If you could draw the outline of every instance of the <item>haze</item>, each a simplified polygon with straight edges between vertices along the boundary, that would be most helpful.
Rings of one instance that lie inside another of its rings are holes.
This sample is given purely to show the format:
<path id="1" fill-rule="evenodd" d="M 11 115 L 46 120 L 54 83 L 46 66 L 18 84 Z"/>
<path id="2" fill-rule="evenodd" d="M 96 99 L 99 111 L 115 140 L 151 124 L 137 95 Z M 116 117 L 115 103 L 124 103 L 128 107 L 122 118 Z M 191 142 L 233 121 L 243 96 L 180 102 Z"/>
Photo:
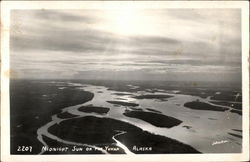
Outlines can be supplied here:
<path id="1" fill-rule="evenodd" d="M 126 80 L 141 80 L 204 81 L 241 82 L 241 19 L 240 10 L 236 9 L 147 9 L 140 10 L 132 8 L 120 8 L 122 9 L 104 10 L 92 10 L 88 9 L 78 10 L 13 10 L 11 13 L 11 37 L 10 41 L 11 61 L 11 68 L 17 78 L 28 79 L 103 79 Z"/>

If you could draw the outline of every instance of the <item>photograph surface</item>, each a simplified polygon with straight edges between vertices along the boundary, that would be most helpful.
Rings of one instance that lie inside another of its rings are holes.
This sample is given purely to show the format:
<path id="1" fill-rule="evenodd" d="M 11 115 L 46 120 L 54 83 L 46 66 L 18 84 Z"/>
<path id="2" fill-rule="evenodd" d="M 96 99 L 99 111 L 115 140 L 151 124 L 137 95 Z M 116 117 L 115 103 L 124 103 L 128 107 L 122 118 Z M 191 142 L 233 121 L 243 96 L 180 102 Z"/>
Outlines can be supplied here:
<path id="1" fill-rule="evenodd" d="M 163 8 L 137 7 L 132 2 L 127 5 L 119 5 L 115 7 L 70 9 L 64 8 L 14 9 L 10 10 L 9 25 L 9 66 L 10 70 L 9 89 L 10 155 L 65 155 L 142 154 L 158 155 L 177 154 L 241 154 L 243 149 L 243 130 L 244 100 L 243 92 L 242 25 L 242 10 L 238 8 Z"/>

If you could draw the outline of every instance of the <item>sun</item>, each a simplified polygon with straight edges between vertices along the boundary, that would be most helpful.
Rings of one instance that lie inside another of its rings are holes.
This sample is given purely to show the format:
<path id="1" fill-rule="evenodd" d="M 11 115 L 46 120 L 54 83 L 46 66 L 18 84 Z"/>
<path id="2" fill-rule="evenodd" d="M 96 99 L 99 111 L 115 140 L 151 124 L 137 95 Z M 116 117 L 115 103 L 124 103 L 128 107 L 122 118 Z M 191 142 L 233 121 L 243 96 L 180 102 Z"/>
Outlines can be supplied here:
<path id="1" fill-rule="evenodd" d="M 116 33 L 122 35 L 132 35 L 136 34 L 142 30 L 145 29 L 145 15 L 143 15 L 143 11 L 135 8 L 125 7 L 123 8 L 116 9 L 112 10 L 109 10 L 105 16 L 106 16 L 108 25 L 110 29 L 111 30 Z"/>

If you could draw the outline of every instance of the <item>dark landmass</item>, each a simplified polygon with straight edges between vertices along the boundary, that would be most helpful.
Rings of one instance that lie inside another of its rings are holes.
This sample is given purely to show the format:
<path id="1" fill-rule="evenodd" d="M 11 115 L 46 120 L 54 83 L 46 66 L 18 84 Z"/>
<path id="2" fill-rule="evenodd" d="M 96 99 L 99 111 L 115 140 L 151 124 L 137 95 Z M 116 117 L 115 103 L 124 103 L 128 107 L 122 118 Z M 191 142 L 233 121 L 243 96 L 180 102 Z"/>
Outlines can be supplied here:
<path id="1" fill-rule="evenodd" d="M 210 98 L 213 100 L 227 101 L 231 101 L 242 102 L 242 97 L 241 95 L 237 96 L 236 97 L 237 93 L 238 92 L 234 92 L 228 91 L 230 92 L 223 92 L 220 94 L 216 94 Z"/>
<path id="2" fill-rule="evenodd" d="M 81 90 L 74 86 L 60 89 L 61 84 L 54 83 L 50 83 L 47 81 L 43 81 L 17 80 L 10 80 L 10 114 L 11 118 L 10 123 L 11 135 L 11 139 L 10 143 L 11 147 L 10 154 L 37 154 L 40 152 L 42 145 L 37 139 L 37 129 L 45 124 L 51 120 L 51 116 L 55 114 L 60 113 L 62 108 L 79 104 L 89 101 L 94 97 L 93 93 Z M 32 152 L 25 152 L 17 151 L 18 146 L 33 146 Z"/>
<path id="3" fill-rule="evenodd" d="M 146 108 L 147 110 L 158 113 L 163 113 L 159 111 L 154 109 L 148 108 Z"/>
<path id="4" fill-rule="evenodd" d="M 189 126 L 185 126 L 187 125 L 183 126 L 181 126 L 187 129 L 191 129 L 193 127 Z"/>
<path id="5" fill-rule="evenodd" d="M 240 90 L 234 86 L 230 87 L 224 87 L 222 84 L 221 87 L 216 87 L 216 85 L 209 87 L 198 87 L 200 86 L 194 87 L 184 87 L 177 89 L 182 91 L 177 93 L 178 94 L 183 94 L 195 96 L 198 96 L 202 98 L 206 98 L 211 96 L 211 99 L 214 100 L 230 101 L 234 101 L 241 102 L 241 94 L 237 99 L 237 101 L 235 96 L 238 92 L 234 91 L 236 90 L 240 92 L 242 90 Z M 216 94 L 219 90 L 220 94 Z"/>
<path id="6" fill-rule="evenodd" d="M 235 109 L 242 110 L 242 103 L 237 103 L 223 102 L 217 101 L 213 101 L 210 103 L 219 104 L 217 105 L 227 106 L 231 107 Z"/>
<path id="7" fill-rule="evenodd" d="M 159 127 L 163 127 L 170 128 L 178 125 L 183 122 L 175 118 L 161 114 L 149 112 L 139 111 L 127 111 L 124 113 L 122 113 L 126 116 L 143 120 L 153 125 Z"/>
<path id="8" fill-rule="evenodd" d="M 231 110 L 230 111 L 230 112 L 238 114 L 238 115 L 242 115 L 242 111 L 241 110 L 237 110 L 233 109 Z"/>
<path id="9" fill-rule="evenodd" d="M 242 132 L 242 130 L 236 129 L 232 129 L 233 131 Z"/>
<path id="10" fill-rule="evenodd" d="M 141 99 L 164 99 L 169 98 L 174 96 L 166 95 L 139 95 L 141 96 L 136 96 L 132 98 Z"/>
<path id="11" fill-rule="evenodd" d="M 200 153 L 200 152 L 188 145 L 182 143 L 176 140 L 166 137 L 158 135 L 155 135 L 145 131 L 141 132 L 131 132 L 118 136 L 117 138 L 130 149 L 130 151 L 134 152 L 136 154 L 176 154 L 183 153 L 181 154 L 196 153 Z M 152 151 L 144 151 L 137 149 L 133 149 L 134 146 L 137 146 L 137 148 L 143 147 L 147 146 L 152 148 Z"/>
<path id="12" fill-rule="evenodd" d="M 73 145 L 69 145 L 56 141 L 53 140 L 45 136 L 43 136 L 44 141 L 48 144 L 49 147 L 56 147 L 54 148 L 63 147 L 68 147 L 68 151 L 67 152 L 57 151 L 47 151 L 42 154 L 53 154 L 51 155 L 60 154 L 105 154 L 97 149 L 95 149 L 92 147 Z M 97 147 L 102 148 L 108 152 L 108 153 L 113 154 L 125 154 L 125 153 L 122 148 L 119 147 L 114 144 L 106 144 L 108 145 L 98 146 L 96 145 Z M 88 148 L 92 148 L 91 150 Z M 77 149 L 73 148 L 76 147 Z M 87 149 L 88 151 L 85 150 Z M 115 149 L 116 151 L 113 150 Z"/>
<path id="13" fill-rule="evenodd" d="M 238 144 L 240 146 L 243 144 L 236 142 L 236 144 Z"/>
<path id="14" fill-rule="evenodd" d="M 107 118 L 100 118 L 92 116 L 85 116 L 87 117 L 71 119 L 61 122 L 60 125 L 55 125 L 49 128 L 49 132 L 63 139 L 78 142 L 94 145 L 98 145 L 105 144 L 105 145 L 112 144 L 115 142 L 112 137 L 120 132 L 124 132 L 126 133 L 116 136 L 115 138 L 127 146 L 129 150 L 137 154 L 152 154 L 159 153 L 157 154 L 166 153 L 200 153 L 190 146 L 169 138 L 162 136 L 152 134 L 137 127 L 128 123 L 113 119 Z M 133 149 L 134 146 L 143 146 L 152 147 L 152 151 L 142 151 Z M 71 126 L 74 125 L 74 127 Z"/>
<path id="15" fill-rule="evenodd" d="M 170 90 L 178 90 L 182 91 L 181 94 L 189 94 L 193 93 L 196 96 L 202 95 L 202 93 L 206 93 L 206 94 L 205 98 L 214 94 L 218 91 L 223 92 L 223 91 L 228 92 L 241 91 L 241 85 L 237 83 L 221 82 L 211 82 L 201 81 L 197 82 L 189 81 L 169 81 L 149 80 L 71 80 L 71 82 L 76 82 L 80 83 L 96 85 L 108 87 L 110 89 L 108 90 L 113 90 L 121 92 L 133 92 L 144 91 L 147 89 L 151 89 L 157 91 L 159 91 L 157 89 L 169 91 Z M 134 88 L 128 85 L 138 86 L 138 88 L 136 89 L 132 89 Z"/>
<path id="16" fill-rule="evenodd" d="M 99 84 L 100 84 L 106 85 L 104 86 L 108 87 L 108 90 L 111 90 L 121 92 L 137 92 L 141 90 L 141 88 L 140 87 L 136 88 L 138 87 L 135 88 L 131 86 L 128 84 L 127 83 L 129 82 L 123 81 L 100 81 L 103 82 L 101 84 L 98 80 L 97 82 L 99 82 Z M 115 94 L 118 95 L 125 95 L 121 93 L 120 93 Z M 136 86 L 138 85 L 134 84 L 132 85 Z M 129 93 L 125 94 L 127 95 L 129 95 Z"/>
<path id="17" fill-rule="evenodd" d="M 229 134 L 236 137 L 241 138 L 243 137 L 240 135 L 239 135 L 232 133 L 227 133 Z"/>
<path id="18" fill-rule="evenodd" d="M 94 112 L 95 113 L 102 114 L 106 114 L 110 109 L 105 107 L 101 107 L 89 106 L 83 106 L 78 109 L 78 110 L 83 112 L 90 113 Z"/>
<path id="19" fill-rule="evenodd" d="M 130 109 L 137 111 L 143 111 L 143 109 L 141 108 L 135 108 L 131 107 Z"/>
<path id="20" fill-rule="evenodd" d="M 151 93 L 155 93 L 160 91 L 153 89 L 152 89 L 147 89 L 144 91 Z"/>
<path id="21" fill-rule="evenodd" d="M 198 87 L 190 88 L 186 87 L 182 89 L 181 88 L 181 92 L 177 92 L 177 94 L 181 94 L 188 95 L 197 96 L 202 98 L 206 98 L 210 96 L 215 95 L 213 94 L 217 91 L 209 88 L 210 89 L 201 89 Z"/>
<path id="22" fill-rule="evenodd" d="M 218 119 L 212 118 L 207 118 L 210 120 L 216 120 Z"/>
<path id="23" fill-rule="evenodd" d="M 77 117 L 77 115 L 71 114 L 67 112 L 65 112 L 57 114 L 57 118 L 58 117 L 62 119 L 66 119 L 70 118 Z"/>
<path id="24" fill-rule="evenodd" d="M 168 100 L 163 98 L 161 99 L 156 99 L 159 101 L 163 102 L 164 101 L 168 101 Z"/>
<path id="25" fill-rule="evenodd" d="M 29 122 L 31 123 L 26 122 L 28 123 L 24 123 L 22 127 L 16 128 L 18 127 L 11 127 L 11 135 L 10 140 L 11 150 L 10 154 L 14 154 L 19 155 L 24 154 L 29 155 L 34 154 L 38 154 L 40 151 L 43 145 L 37 140 L 37 130 L 40 125 L 41 124 L 37 122 L 33 123 Z M 18 150 L 18 146 L 32 146 L 32 152 L 16 151 Z"/>
<path id="26" fill-rule="evenodd" d="M 66 152 L 64 151 L 46 151 L 42 154 L 50 155 L 59 154 L 105 154 L 103 153 L 102 152 L 97 150 L 87 151 L 86 150 L 87 147 L 85 146 L 75 146 L 79 148 L 81 147 L 84 150 L 74 151 L 71 150 L 75 148 L 74 147 L 73 145 L 69 145 L 62 143 L 58 141 L 53 140 L 45 136 L 43 136 L 43 140 L 47 143 L 49 147 L 55 148 L 62 147 L 68 147 L 67 151 Z"/>
<path id="27" fill-rule="evenodd" d="M 55 125 L 49 128 L 49 132 L 56 135 L 63 139 L 67 140 L 72 141 L 94 145 L 111 144 L 116 142 L 111 137 L 117 134 L 118 134 L 117 130 L 126 130 L 126 131 L 130 130 L 130 131 L 135 129 L 135 127 L 130 127 L 130 125 L 126 123 L 112 119 L 106 118 L 100 118 L 92 116 L 86 116 L 84 117 L 75 119 L 71 119 L 66 121 L 61 122 L 60 125 Z"/>
<path id="28" fill-rule="evenodd" d="M 139 104 L 127 102 L 119 101 L 105 101 L 112 104 L 113 104 L 125 106 L 130 106 L 134 107 L 139 106 Z"/>
<path id="29" fill-rule="evenodd" d="M 171 90 L 180 90 L 179 94 L 185 94 L 203 97 L 213 96 L 215 92 L 219 91 L 226 94 L 234 95 L 238 92 L 241 92 L 241 85 L 237 84 L 233 85 L 229 84 L 213 82 L 213 83 L 208 82 L 192 84 L 192 82 L 160 81 L 128 81 L 96 80 L 53 80 L 56 81 L 60 81 L 63 83 L 50 83 L 51 80 L 10 80 L 10 113 L 11 119 L 10 124 L 11 132 L 11 154 L 36 154 L 40 152 L 42 145 L 36 138 L 37 134 L 36 132 L 38 128 L 50 121 L 52 115 L 60 113 L 62 108 L 68 106 L 72 106 L 77 104 L 81 104 L 90 100 L 93 98 L 93 93 L 87 92 L 77 89 L 80 86 L 76 85 L 68 86 L 67 82 L 81 83 L 104 86 L 108 87 L 111 90 L 130 93 L 130 92 L 145 91 L 145 89 L 152 89 L 156 88 L 168 91 Z M 17 146 L 21 145 L 28 146 L 33 146 L 33 152 L 17 152 Z M 133 88 L 125 85 L 129 84 L 139 86 L 139 88 L 133 89 Z M 60 117 L 69 117 L 69 114 L 64 114 Z M 231 94 L 235 89 L 237 92 Z M 130 139 L 133 140 L 140 140 L 138 139 Z"/>
<path id="30" fill-rule="evenodd" d="M 201 110 L 205 110 L 220 111 L 224 111 L 228 110 L 227 108 L 215 106 L 202 102 L 198 101 L 193 101 L 191 102 L 185 103 L 184 106 L 191 109 Z"/>
<path id="31" fill-rule="evenodd" d="M 160 93 L 164 92 L 168 93 L 168 91 L 164 89 L 163 89 L 151 88 L 153 89 L 148 89 L 144 90 L 145 92 L 154 93 L 160 92 Z M 170 91 L 169 93 L 171 93 Z"/>
<path id="32" fill-rule="evenodd" d="M 129 80 L 131 81 L 125 80 L 124 81 L 118 80 L 74 80 L 74 82 L 84 83 L 88 83 L 94 85 L 101 85 L 109 88 L 108 89 L 108 90 L 112 90 L 120 92 L 124 92 L 131 93 L 129 92 L 147 91 L 152 93 L 165 91 L 168 92 L 172 90 L 177 90 L 181 91 L 176 93 L 179 94 L 198 96 L 202 98 L 206 98 L 210 96 L 214 96 L 218 91 L 221 92 L 221 95 L 236 95 L 237 93 L 241 93 L 241 84 L 236 83 L 224 82 L 210 82 L 200 81 L 196 82 L 190 81 L 165 81 L 147 80 L 149 81 L 141 80 Z M 138 88 L 134 89 L 133 88 L 133 87 L 127 85 L 131 85 L 138 86 Z M 239 97 L 238 100 L 241 100 L 241 97 Z M 235 101 L 235 97 L 234 100 L 232 101 Z"/>
<path id="33" fill-rule="evenodd" d="M 229 139 L 232 141 L 237 141 L 235 139 L 228 137 L 226 138 Z"/>

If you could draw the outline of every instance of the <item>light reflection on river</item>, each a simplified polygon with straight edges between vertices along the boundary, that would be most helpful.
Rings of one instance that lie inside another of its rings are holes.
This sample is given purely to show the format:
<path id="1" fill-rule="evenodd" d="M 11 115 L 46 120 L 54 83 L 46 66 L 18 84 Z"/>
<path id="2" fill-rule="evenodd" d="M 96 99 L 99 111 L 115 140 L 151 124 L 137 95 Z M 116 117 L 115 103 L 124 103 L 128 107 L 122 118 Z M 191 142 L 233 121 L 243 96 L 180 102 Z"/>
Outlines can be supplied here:
<path id="1" fill-rule="evenodd" d="M 166 91 L 162 90 L 159 92 L 154 93 L 154 95 L 161 94 L 174 96 L 165 101 L 161 101 L 153 99 L 136 99 L 132 97 L 141 94 L 153 94 L 145 91 L 135 92 L 128 92 L 131 94 L 121 95 L 115 94 L 120 92 L 109 90 L 107 87 L 90 85 L 75 83 L 69 83 L 68 86 L 79 86 L 80 89 L 94 93 L 94 98 L 90 101 L 79 105 L 68 107 L 63 109 L 63 112 L 67 112 L 75 115 L 84 116 L 89 115 L 89 113 L 85 113 L 77 110 L 79 107 L 89 105 L 111 108 L 107 115 L 101 115 L 103 116 L 127 122 L 141 128 L 142 129 L 152 133 L 165 136 L 187 144 L 204 153 L 220 153 L 235 152 L 233 153 L 241 152 L 241 139 L 228 134 L 229 132 L 233 133 L 231 129 L 237 129 L 241 130 L 242 117 L 236 113 L 232 113 L 229 111 L 221 112 L 215 111 L 195 110 L 183 107 L 186 102 L 194 101 L 198 99 L 203 102 L 208 102 L 210 98 L 204 99 L 196 96 L 177 94 L 178 90 L 167 93 Z M 130 107 L 124 106 L 117 106 L 105 101 L 117 101 L 117 100 L 136 103 L 139 104 L 138 108 L 148 111 L 146 108 L 154 109 L 160 111 L 165 115 L 173 117 L 183 121 L 180 125 L 170 128 L 160 128 L 138 119 L 127 117 L 123 115 L 124 111 Z M 49 127 L 43 126 L 38 131 L 38 136 L 44 135 L 48 137 L 50 136 L 47 131 Z M 54 118 L 50 126 L 61 121 L 59 119 Z M 227 141 L 224 143 L 213 145 L 215 141 Z M 101 116 L 94 113 L 90 114 L 99 117 Z"/>

